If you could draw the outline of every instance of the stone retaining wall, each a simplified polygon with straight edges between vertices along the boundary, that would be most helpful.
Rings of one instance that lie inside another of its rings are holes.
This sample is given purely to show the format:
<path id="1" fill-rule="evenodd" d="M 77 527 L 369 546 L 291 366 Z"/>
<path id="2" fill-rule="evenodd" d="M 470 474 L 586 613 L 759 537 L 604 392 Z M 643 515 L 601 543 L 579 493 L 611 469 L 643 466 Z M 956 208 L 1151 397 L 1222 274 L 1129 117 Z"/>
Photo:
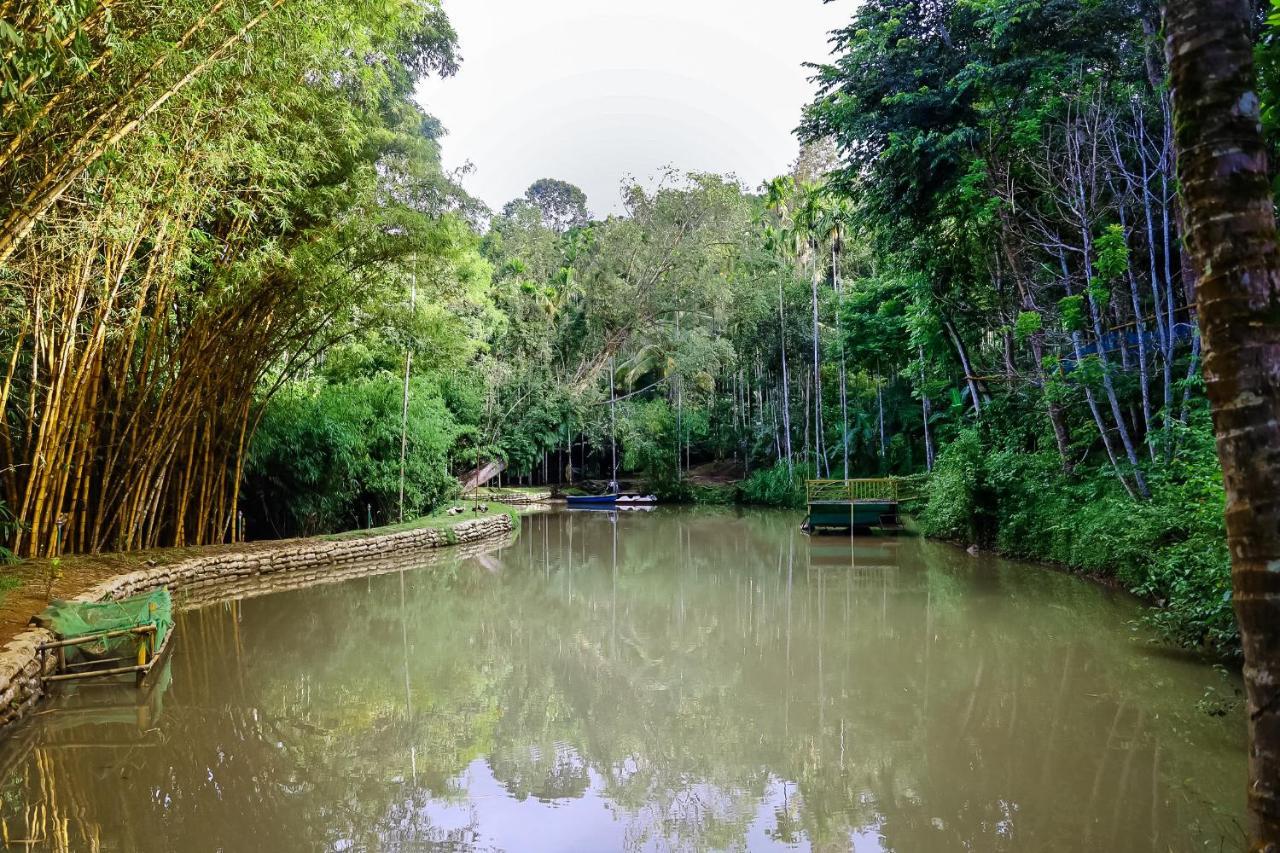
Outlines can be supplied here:
<path id="1" fill-rule="evenodd" d="M 453 545 L 473 545 L 513 531 L 512 517 L 502 514 L 459 523 L 449 529 L 423 528 L 380 535 L 329 540 L 312 539 L 283 543 L 277 548 L 194 556 L 171 564 L 118 575 L 77 596 L 75 600 L 102 601 L 121 599 L 168 585 L 178 606 L 184 609 L 226 600 L 414 567 L 422 563 L 422 552 Z M 44 695 L 37 645 L 55 639 L 46 629 L 32 628 L 18 634 L 0 650 L 0 729 L 24 715 Z M 467 548 L 458 557 L 485 551 L 485 547 Z"/>
<path id="2" fill-rule="evenodd" d="M 292 571 L 253 575 L 220 575 L 199 579 L 185 584 L 175 598 L 175 607 L 184 611 L 232 600 L 241 600 L 284 591 L 339 583 L 353 579 L 371 577 L 407 570 L 415 570 L 454 561 L 482 556 L 509 543 L 511 538 L 494 536 L 483 540 L 463 543 L 456 546 L 425 551 L 401 550 L 373 556 L 353 563 L 331 566 L 311 566 Z"/>

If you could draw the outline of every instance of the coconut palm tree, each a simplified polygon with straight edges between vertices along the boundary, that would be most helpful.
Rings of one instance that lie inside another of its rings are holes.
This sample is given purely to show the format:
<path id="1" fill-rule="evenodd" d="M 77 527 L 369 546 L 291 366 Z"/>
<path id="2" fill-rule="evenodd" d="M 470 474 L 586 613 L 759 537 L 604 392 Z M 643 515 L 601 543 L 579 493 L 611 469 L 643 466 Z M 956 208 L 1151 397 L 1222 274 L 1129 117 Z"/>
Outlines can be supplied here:
<path id="1" fill-rule="evenodd" d="M 1240 629 L 1250 745 L 1248 768 L 1249 850 L 1280 851 L 1280 572 L 1280 321 L 1280 249 L 1268 163 L 1268 147 L 1262 135 L 1254 54 L 1254 7 L 1229 0 L 1167 0 L 1165 25 L 1175 116 L 1178 179 L 1182 189 L 1190 253 L 1201 276 L 1196 289 L 1198 317 L 1203 339 L 1204 371 L 1227 494 L 1226 524 L 1232 562 L 1233 602 Z"/>

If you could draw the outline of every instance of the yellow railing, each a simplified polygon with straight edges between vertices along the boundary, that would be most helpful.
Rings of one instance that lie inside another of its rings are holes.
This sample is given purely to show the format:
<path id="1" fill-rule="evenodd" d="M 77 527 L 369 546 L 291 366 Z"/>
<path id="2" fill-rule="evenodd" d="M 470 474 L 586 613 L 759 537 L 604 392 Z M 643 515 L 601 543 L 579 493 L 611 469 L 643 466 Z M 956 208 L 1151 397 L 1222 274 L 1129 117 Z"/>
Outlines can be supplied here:
<path id="1" fill-rule="evenodd" d="M 827 480 L 806 480 L 807 501 L 899 501 L 899 481 L 895 478 L 875 478 L 873 479 Z"/>

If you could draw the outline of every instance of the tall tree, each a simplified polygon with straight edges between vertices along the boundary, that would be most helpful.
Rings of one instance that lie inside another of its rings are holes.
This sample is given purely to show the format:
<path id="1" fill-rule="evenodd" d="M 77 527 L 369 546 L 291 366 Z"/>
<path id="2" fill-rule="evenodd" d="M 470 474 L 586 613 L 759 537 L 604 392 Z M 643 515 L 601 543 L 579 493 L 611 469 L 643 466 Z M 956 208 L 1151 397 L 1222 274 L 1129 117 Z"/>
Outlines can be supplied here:
<path id="1" fill-rule="evenodd" d="M 527 189 L 523 198 L 508 203 L 504 209 L 504 215 L 513 216 L 520 205 L 530 205 L 539 212 L 546 227 L 557 233 L 564 233 L 572 228 L 581 227 L 587 224 L 589 218 L 586 193 L 574 184 L 558 179 L 544 178 L 536 181 Z"/>
<path id="2" fill-rule="evenodd" d="M 1232 560 L 1233 596 L 1243 647 L 1250 747 L 1248 797 L 1250 850 L 1280 851 L 1280 255 L 1266 149 L 1263 139 L 1253 51 L 1254 6 L 1246 0 L 1169 0 L 1166 10 L 1166 47 L 1172 80 L 1178 171 L 1183 190 L 1190 251 L 1200 274 L 1196 298 L 1204 351 L 1204 370 L 1227 494 L 1226 525 Z"/>

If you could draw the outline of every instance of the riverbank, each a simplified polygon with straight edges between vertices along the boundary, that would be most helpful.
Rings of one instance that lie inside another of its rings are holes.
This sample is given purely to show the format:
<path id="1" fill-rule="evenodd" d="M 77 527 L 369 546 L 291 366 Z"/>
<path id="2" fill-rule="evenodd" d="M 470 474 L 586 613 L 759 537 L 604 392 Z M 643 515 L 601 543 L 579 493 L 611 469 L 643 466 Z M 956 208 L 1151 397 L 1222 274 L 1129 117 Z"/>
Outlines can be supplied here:
<path id="1" fill-rule="evenodd" d="M 352 566 L 394 555 L 411 555 L 509 534 L 520 527 L 516 509 L 492 503 L 485 514 L 436 515 L 394 526 L 319 537 L 103 555 L 87 555 L 54 560 L 29 561 L 13 570 L 22 585 L 8 594 L 0 622 L 0 728 L 21 717 L 44 695 L 36 648 L 54 637 L 46 630 L 26 627 L 31 618 L 52 598 L 91 601 L 120 599 L 167 585 L 181 608 L 190 599 L 209 604 L 211 589 L 235 598 L 239 582 L 253 580 L 252 586 L 259 592 L 325 581 L 326 576 L 347 577 Z"/>

